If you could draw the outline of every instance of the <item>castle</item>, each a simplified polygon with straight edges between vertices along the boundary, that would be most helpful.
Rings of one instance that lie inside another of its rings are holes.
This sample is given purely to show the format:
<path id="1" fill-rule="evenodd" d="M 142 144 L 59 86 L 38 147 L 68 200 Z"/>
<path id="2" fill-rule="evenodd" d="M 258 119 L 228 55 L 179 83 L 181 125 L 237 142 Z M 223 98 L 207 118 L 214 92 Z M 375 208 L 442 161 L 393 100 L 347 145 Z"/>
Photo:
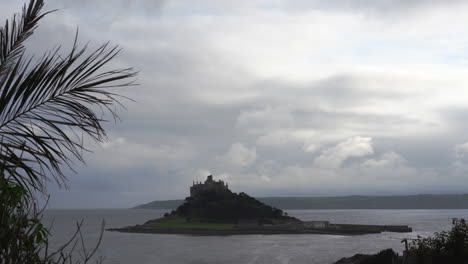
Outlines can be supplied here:
<path id="1" fill-rule="evenodd" d="M 211 191 L 220 192 L 229 191 L 228 186 L 228 184 L 223 182 L 222 180 L 216 181 L 213 180 L 213 175 L 208 175 L 207 178 L 204 183 L 200 182 L 193 182 L 193 184 L 190 188 L 190 196 L 193 197 L 197 196 L 200 193 L 206 191 Z"/>

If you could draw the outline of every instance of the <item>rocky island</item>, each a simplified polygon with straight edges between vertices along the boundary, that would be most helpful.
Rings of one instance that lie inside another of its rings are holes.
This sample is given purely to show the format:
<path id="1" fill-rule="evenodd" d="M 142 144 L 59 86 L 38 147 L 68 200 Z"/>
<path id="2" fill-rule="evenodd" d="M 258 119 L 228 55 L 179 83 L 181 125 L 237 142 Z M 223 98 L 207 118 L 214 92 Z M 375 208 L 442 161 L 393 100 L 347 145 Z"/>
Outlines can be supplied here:
<path id="1" fill-rule="evenodd" d="M 190 189 L 190 196 L 185 199 L 184 203 L 174 210 L 160 218 L 148 221 L 141 225 L 107 229 L 113 231 L 140 233 L 179 234 L 204 235 L 228 235 L 251 234 L 321 234 L 354 235 L 385 232 L 412 232 L 411 228 L 406 226 L 361 225 L 341 224 L 333 224 L 326 221 L 303 221 L 291 216 L 279 209 L 265 204 L 242 192 L 238 194 L 230 191 L 226 182 L 213 180 L 213 176 L 209 175 L 204 183 L 194 182 Z"/>

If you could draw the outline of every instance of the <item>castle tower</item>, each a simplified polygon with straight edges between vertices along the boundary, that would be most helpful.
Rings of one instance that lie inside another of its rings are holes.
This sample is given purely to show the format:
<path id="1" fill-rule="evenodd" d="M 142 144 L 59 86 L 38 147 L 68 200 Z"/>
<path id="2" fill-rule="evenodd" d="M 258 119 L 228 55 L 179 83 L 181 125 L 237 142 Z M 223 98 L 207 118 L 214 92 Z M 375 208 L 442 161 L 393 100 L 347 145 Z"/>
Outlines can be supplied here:
<path id="1" fill-rule="evenodd" d="M 209 191 L 220 192 L 229 191 L 227 183 L 226 184 L 221 180 L 217 181 L 213 180 L 213 176 L 208 174 L 207 178 L 204 183 L 199 182 L 195 182 L 190 188 L 190 195 L 192 198 L 196 196 L 200 193 L 205 191 Z"/>
<path id="2" fill-rule="evenodd" d="M 208 182 L 213 182 L 213 177 L 214 176 L 210 175 L 208 176 L 207 177 L 207 181 L 206 179 L 205 183 Z"/>

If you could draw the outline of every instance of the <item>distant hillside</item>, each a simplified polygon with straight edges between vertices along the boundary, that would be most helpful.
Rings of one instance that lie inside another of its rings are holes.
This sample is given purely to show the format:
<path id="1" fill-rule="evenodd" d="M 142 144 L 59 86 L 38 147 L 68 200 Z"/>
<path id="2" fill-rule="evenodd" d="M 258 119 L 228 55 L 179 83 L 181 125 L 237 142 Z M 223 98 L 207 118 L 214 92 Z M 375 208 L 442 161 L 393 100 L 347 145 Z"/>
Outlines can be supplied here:
<path id="1" fill-rule="evenodd" d="M 169 200 L 153 201 L 149 203 L 136 206 L 135 209 L 175 209 L 179 206 L 185 201 L 181 199 L 182 200 Z"/>
<path id="2" fill-rule="evenodd" d="M 425 195 L 391 196 L 355 196 L 333 197 L 271 197 L 257 198 L 260 202 L 282 209 L 468 209 L 468 194 L 458 195 Z M 183 203 L 183 200 L 166 200 L 164 201 L 155 201 L 145 204 L 134 207 L 140 209 L 174 209 Z"/>

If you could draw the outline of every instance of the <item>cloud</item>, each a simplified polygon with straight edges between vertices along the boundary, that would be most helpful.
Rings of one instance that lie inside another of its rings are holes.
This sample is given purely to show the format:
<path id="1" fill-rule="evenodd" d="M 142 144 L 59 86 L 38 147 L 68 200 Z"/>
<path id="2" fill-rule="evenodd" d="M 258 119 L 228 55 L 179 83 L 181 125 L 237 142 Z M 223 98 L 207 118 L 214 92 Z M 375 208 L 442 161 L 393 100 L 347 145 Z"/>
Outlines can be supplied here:
<path id="1" fill-rule="evenodd" d="M 313 153 L 320 149 L 321 147 L 321 145 L 315 144 L 305 144 L 303 147 L 304 152 L 309 153 Z"/>
<path id="2" fill-rule="evenodd" d="M 342 142 L 335 146 L 327 149 L 319 156 L 314 160 L 314 165 L 318 167 L 329 168 L 339 168 L 342 164 L 345 161 L 349 158 L 356 157 L 362 157 L 373 153 L 374 151 L 372 145 L 372 138 L 366 137 L 361 137 L 357 136 L 357 137 L 350 138 L 343 142 Z"/>
<path id="3" fill-rule="evenodd" d="M 235 143 L 230 146 L 230 147 L 228 151 L 222 156 L 217 158 L 223 161 L 234 166 L 243 167 L 249 166 L 250 165 L 256 161 L 257 157 L 257 153 L 255 147 L 249 148 L 245 146 L 241 143 Z"/>
<path id="4" fill-rule="evenodd" d="M 128 168 L 141 166 L 150 164 L 154 162 L 183 162 L 191 158 L 194 154 L 189 145 L 176 145 L 178 146 L 164 144 L 155 146 L 148 142 L 146 144 L 142 144 L 129 141 L 127 138 L 121 137 L 117 138 L 101 144 L 103 151 L 107 154 L 103 155 L 97 154 L 97 158 L 93 158 L 93 162 L 96 166 L 105 167 L 128 167 Z"/>
<path id="5" fill-rule="evenodd" d="M 401 165 L 405 165 L 406 161 L 404 158 L 403 158 L 398 154 L 392 151 L 384 153 L 380 159 L 371 159 L 365 160 L 362 164 L 363 167 L 375 169 L 384 168 L 389 168 L 396 167 Z"/>
<path id="6" fill-rule="evenodd" d="M 404 193 L 455 191 L 468 187 L 463 177 L 466 152 L 466 121 L 468 100 L 466 66 L 468 62 L 467 1 L 418 0 L 400 1 L 375 0 L 339 1 L 312 0 L 272 1 L 223 1 L 201 0 L 196 3 L 178 0 L 156 1 L 70 1 L 49 0 L 46 9 L 60 9 L 46 17 L 28 43 L 29 50 L 38 56 L 51 47 L 62 45 L 64 50 L 71 47 L 77 25 L 80 30 L 80 43 L 89 42 L 91 48 L 108 41 L 124 49 L 109 68 L 131 66 L 139 70 L 138 87 L 114 90 L 137 101 L 123 101 L 129 112 L 121 112 L 123 122 L 106 124 L 111 140 L 101 146 L 88 146 L 96 152 L 88 157 L 88 167 L 77 167 L 78 175 L 70 175 L 70 189 L 103 200 L 100 190 L 105 190 L 110 198 L 99 205 L 116 205 L 113 201 L 127 201 L 127 206 L 155 199 L 180 198 L 187 194 L 187 186 L 194 180 L 201 180 L 209 173 L 227 180 L 234 189 L 258 195 L 339 195 L 375 192 Z M 10 16 L 21 5 L 15 0 L 5 0 L 0 11 L 0 17 Z M 79 202 L 60 192 L 62 206 L 72 206 Z"/>
<path id="7" fill-rule="evenodd" d="M 459 177 L 464 179 L 465 178 L 467 173 L 468 173 L 468 142 L 464 142 L 466 143 L 457 144 L 453 149 L 453 153 L 455 157 L 452 161 L 450 168 L 451 172 L 451 174 Z"/>
<path id="8" fill-rule="evenodd" d="M 465 159 L 467 157 L 468 151 L 468 142 L 460 144 L 459 144 L 454 147 L 455 153 L 457 159 Z"/>
<path id="9" fill-rule="evenodd" d="M 293 126 L 294 122 L 294 118 L 291 112 L 286 108 L 281 108 L 269 106 L 265 106 L 267 107 L 253 109 L 248 111 L 244 111 L 238 116 L 237 121 L 237 126 L 249 130 L 254 130 L 260 129 L 263 131 L 267 131 L 276 130 L 280 128 L 285 128 Z"/>

